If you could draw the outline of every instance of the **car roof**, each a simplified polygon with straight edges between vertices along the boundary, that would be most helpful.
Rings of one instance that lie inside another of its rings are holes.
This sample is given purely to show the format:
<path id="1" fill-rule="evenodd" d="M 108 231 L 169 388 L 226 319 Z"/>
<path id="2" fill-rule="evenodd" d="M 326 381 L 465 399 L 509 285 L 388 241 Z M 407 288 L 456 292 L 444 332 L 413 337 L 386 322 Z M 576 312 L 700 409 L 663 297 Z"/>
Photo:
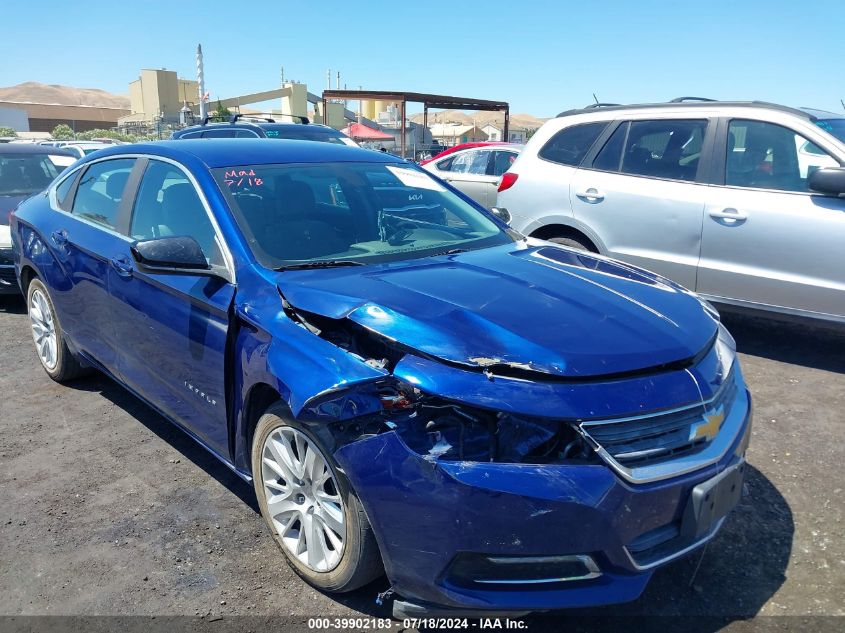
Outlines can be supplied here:
<path id="1" fill-rule="evenodd" d="M 812 108 L 802 107 L 799 109 L 809 114 L 819 120 L 841 119 L 845 119 L 845 114 L 838 113 Z"/>
<path id="2" fill-rule="evenodd" d="M 169 140 L 107 147 L 90 156 L 95 160 L 106 157 L 130 154 L 146 154 L 168 158 L 181 162 L 200 161 L 210 168 L 265 164 L 297 163 L 348 162 L 391 163 L 404 162 L 397 157 L 380 152 L 344 145 L 285 139 L 237 139 L 223 138 L 212 141 L 204 139 Z"/>
<path id="3" fill-rule="evenodd" d="M 5 143 L 0 146 L 0 154 L 45 154 L 76 157 L 72 152 L 54 146 L 25 143 Z"/>
<path id="4" fill-rule="evenodd" d="M 700 99 L 695 101 L 674 100 L 666 102 L 623 105 L 619 104 L 592 104 L 584 108 L 567 110 L 558 114 L 557 118 L 579 114 L 605 112 L 625 111 L 645 109 L 716 109 L 725 107 L 756 108 L 770 109 L 793 114 L 812 121 L 817 119 L 816 116 L 805 110 L 762 101 L 721 101 Z"/>

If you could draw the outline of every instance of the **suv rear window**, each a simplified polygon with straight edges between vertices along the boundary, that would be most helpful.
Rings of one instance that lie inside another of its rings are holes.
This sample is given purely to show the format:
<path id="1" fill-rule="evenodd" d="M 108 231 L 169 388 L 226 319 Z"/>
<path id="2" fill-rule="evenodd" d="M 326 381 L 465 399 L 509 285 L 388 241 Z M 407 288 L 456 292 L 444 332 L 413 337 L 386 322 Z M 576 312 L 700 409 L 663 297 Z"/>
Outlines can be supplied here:
<path id="1" fill-rule="evenodd" d="M 595 122 L 576 125 L 565 128 L 554 135 L 541 149 L 538 153 L 539 157 L 555 163 L 572 166 L 578 166 L 582 161 L 592 146 L 607 126 L 608 122 Z"/>

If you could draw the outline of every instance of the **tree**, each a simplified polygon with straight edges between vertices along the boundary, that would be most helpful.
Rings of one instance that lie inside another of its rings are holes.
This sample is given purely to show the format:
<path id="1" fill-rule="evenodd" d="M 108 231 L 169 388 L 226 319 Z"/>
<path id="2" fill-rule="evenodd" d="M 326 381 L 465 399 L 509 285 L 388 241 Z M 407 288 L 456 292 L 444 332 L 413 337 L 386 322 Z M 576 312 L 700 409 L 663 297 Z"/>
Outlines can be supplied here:
<path id="1" fill-rule="evenodd" d="M 227 121 L 232 117 L 231 113 L 229 109 L 223 107 L 221 102 L 218 98 L 216 109 L 212 114 L 213 118 Z"/>
<path id="2" fill-rule="evenodd" d="M 4 126 L 0 128 L 0 137 L 17 137 L 17 132 L 13 128 Z"/>
<path id="3" fill-rule="evenodd" d="M 531 128 L 533 129 L 528 129 L 526 133 L 526 140 L 528 140 L 532 138 L 534 134 L 538 131 L 539 128 Z"/>
<path id="4" fill-rule="evenodd" d="M 75 132 L 68 125 L 64 124 L 58 124 L 53 130 L 51 134 L 52 138 L 56 140 L 74 140 L 76 137 Z"/>
<path id="5" fill-rule="evenodd" d="M 81 140 L 91 140 L 97 138 L 105 138 L 128 142 L 135 142 L 138 138 L 135 136 L 126 134 L 122 134 L 116 131 L 107 129 L 96 129 L 76 134 L 76 139 Z"/>

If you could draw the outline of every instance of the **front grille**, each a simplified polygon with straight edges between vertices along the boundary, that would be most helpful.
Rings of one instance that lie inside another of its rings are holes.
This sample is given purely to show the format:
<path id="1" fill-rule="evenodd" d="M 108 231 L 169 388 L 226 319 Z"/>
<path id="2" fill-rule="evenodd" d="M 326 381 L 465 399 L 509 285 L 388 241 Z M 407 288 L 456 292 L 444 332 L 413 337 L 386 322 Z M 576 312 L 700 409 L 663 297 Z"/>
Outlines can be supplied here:
<path id="1" fill-rule="evenodd" d="M 11 248 L 0 248 L 0 265 L 13 265 L 13 254 Z"/>
<path id="2" fill-rule="evenodd" d="M 736 383 L 732 371 L 714 398 L 705 405 L 698 405 L 677 411 L 633 418 L 582 423 L 581 428 L 617 462 L 627 468 L 666 461 L 685 455 L 693 454 L 705 448 L 715 436 L 729 413 L 737 391 Z M 722 420 L 717 420 L 718 428 L 708 435 L 696 438 L 694 430 L 712 415 L 722 415 Z"/>

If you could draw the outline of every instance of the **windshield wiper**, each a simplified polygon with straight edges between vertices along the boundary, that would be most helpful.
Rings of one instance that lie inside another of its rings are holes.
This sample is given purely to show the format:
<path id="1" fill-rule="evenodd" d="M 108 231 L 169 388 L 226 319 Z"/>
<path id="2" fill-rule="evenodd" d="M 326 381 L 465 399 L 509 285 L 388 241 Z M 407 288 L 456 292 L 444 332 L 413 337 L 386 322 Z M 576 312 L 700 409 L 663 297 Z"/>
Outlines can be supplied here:
<path id="1" fill-rule="evenodd" d="M 282 266 L 275 269 L 275 270 L 280 272 L 292 270 L 340 267 L 349 266 L 359 266 L 366 265 L 362 262 L 351 260 L 320 260 L 318 261 L 304 262 Z"/>
<path id="2" fill-rule="evenodd" d="M 455 248 L 448 250 L 444 251 L 440 251 L 432 254 L 431 256 L 439 256 L 450 255 L 467 252 L 471 249 L 461 248 Z"/>

